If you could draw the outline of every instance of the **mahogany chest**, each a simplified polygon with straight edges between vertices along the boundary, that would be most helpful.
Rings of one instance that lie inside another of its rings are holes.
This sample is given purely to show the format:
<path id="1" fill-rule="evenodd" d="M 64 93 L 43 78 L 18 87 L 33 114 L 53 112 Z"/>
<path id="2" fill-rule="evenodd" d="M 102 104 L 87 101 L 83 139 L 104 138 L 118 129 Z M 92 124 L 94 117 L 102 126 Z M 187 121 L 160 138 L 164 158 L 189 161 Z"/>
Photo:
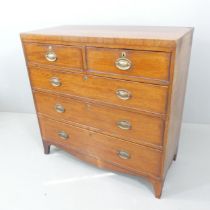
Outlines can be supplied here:
<path id="1" fill-rule="evenodd" d="M 45 154 L 50 153 L 50 145 L 54 145 L 64 149 L 79 158 L 100 167 L 116 171 L 145 177 L 152 183 L 156 198 L 160 197 L 166 173 L 172 161 L 176 159 L 182 118 L 183 107 L 191 48 L 193 29 L 184 27 L 151 27 L 129 26 L 62 26 L 21 34 L 22 42 L 39 123 L 44 147 Z"/>

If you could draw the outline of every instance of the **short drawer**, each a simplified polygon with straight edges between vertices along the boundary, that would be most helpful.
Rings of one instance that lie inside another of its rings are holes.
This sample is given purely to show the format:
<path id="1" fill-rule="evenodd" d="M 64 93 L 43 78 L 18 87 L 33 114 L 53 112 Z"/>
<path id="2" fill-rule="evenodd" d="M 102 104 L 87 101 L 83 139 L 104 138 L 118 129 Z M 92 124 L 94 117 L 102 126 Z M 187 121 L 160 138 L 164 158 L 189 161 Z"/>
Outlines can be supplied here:
<path id="1" fill-rule="evenodd" d="M 89 76 L 87 77 L 82 74 L 76 73 L 70 73 L 46 70 L 47 69 L 30 68 L 30 75 L 32 86 L 33 88 L 46 90 L 78 97 L 87 98 L 100 102 L 112 104 L 129 108 L 137 109 L 145 111 L 161 113 L 165 113 L 166 109 L 167 96 L 168 90 L 167 86 L 162 86 L 136 82 L 131 82 L 120 80 L 106 78 L 95 76 Z"/>
<path id="2" fill-rule="evenodd" d="M 162 154 L 161 151 L 132 143 L 112 137 L 108 136 L 95 132 L 89 131 L 85 129 L 80 128 L 66 124 L 57 122 L 46 118 L 40 117 L 40 123 L 42 132 L 42 136 L 44 140 L 49 142 L 53 144 L 59 145 L 67 149 L 73 149 L 84 154 L 90 155 L 102 160 L 119 165 L 120 166 L 128 169 L 142 172 L 156 176 L 160 176 L 160 167 Z"/>
<path id="3" fill-rule="evenodd" d="M 73 122 L 90 127 L 94 128 L 99 131 L 114 136 L 137 143 L 141 143 L 147 145 L 162 146 L 162 142 L 164 129 L 164 122 L 162 119 L 132 112 L 111 108 L 107 106 L 104 106 L 72 99 L 51 94 L 36 92 L 34 94 L 38 113 L 41 113 L 49 116 L 54 119 L 59 120 L 64 120 Z"/>
<path id="4" fill-rule="evenodd" d="M 170 53 L 162 52 L 145 51 L 133 50 L 111 49 L 100 48 L 88 47 L 87 50 L 87 54 L 88 72 L 93 74 L 104 75 L 111 77 L 121 78 L 125 78 L 131 80 L 139 80 L 140 78 L 149 79 L 168 81 L 169 77 Z"/>
<path id="5" fill-rule="evenodd" d="M 61 67 L 72 69 L 78 69 L 82 70 L 83 69 L 83 65 L 82 52 L 81 48 L 77 47 L 60 45 L 56 45 L 32 43 L 25 43 L 24 46 L 27 59 L 28 62 L 47 65 L 51 65 Z"/>

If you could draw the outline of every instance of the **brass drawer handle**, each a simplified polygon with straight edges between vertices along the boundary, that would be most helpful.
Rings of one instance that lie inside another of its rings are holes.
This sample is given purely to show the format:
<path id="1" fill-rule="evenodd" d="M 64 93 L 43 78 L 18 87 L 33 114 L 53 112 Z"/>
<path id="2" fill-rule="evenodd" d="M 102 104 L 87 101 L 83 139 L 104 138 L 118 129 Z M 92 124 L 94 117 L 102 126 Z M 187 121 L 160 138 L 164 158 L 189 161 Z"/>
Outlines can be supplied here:
<path id="1" fill-rule="evenodd" d="M 59 79 L 60 78 L 54 77 L 53 76 L 50 80 L 52 86 L 56 87 L 61 86 L 62 83 L 61 82 Z"/>
<path id="2" fill-rule="evenodd" d="M 121 70 L 125 71 L 130 69 L 132 65 L 131 61 L 127 58 L 126 57 L 126 53 L 124 52 L 122 52 L 120 56 L 120 58 L 118 58 L 115 62 L 116 67 L 120 70 Z"/>
<path id="3" fill-rule="evenodd" d="M 55 106 L 55 110 L 59 113 L 64 113 L 65 112 L 65 108 L 60 104 L 56 104 Z"/>
<path id="4" fill-rule="evenodd" d="M 119 128 L 125 130 L 130 130 L 131 128 L 132 127 L 130 122 L 126 120 L 121 120 L 117 122 L 118 129 Z"/>
<path id="5" fill-rule="evenodd" d="M 46 52 L 45 57 L 48 61 L 53 62 L 57 60 L 57 56 L 55 52 L 53 51 L 52 46 L 49 46 L 48 49 L 47 54 Z"/>
<path id="6" fill-rule="evenodd" d="M 127 100 L 131 98 L 131 93 L 127 90 L 123 89 L 120 89 L 116 90 L 116 93 L 117 97 L 123 100 Z"/>
<path id="7" fill-rule="evenodd" d="M 131 157 L 129 153 L 129 152 L 122 150 L 118 151 L 117 150 L 117 155 L 122 159 L 130 159 Z"/>
<path id="8" fill-rule="evenodd" d="M 64 131 L 60 131 L 59 130 L 58 135 L 61 139 L 67 140 L 69 137 L 69 135 Z"/>

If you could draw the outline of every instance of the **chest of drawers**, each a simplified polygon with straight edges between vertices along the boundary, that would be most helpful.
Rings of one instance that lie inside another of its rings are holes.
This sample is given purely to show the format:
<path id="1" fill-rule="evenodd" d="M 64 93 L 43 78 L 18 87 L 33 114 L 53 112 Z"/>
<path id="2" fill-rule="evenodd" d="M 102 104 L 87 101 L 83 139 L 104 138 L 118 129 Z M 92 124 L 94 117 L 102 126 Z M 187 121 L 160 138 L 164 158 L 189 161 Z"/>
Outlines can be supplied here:
<path id="1" fill-rule="evenodd" d="M 21 37 L 38 118 L 44 147 L 45 154 L 50 153 L 50 145 L 54 145 L 64 149 L 79 158 L 102 168 L 138 176 L 144 176 L 152 183 L 157 199 L 161 196 L 162 189 L 166 173 L 172 161 L 176 159 L 181 124 L 184 99 L 193 32 L 193 28 L 175 27 L 101 26 L 64 26 L 20 34 Z"/>

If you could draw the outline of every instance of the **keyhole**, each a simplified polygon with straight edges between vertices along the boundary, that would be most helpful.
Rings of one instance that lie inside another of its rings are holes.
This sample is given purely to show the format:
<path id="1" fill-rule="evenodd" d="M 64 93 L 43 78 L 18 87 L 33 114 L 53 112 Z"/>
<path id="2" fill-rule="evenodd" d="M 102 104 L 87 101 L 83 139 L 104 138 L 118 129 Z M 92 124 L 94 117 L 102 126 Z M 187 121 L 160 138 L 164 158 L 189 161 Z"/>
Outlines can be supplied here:
<path id="1" fill-rule="evenodd" d="M 87 109 L 90 109 L 91 105 L 90 107 L 90 104 L 87 103 L 86 106 Z"/>
<path id="2" fill-rule="evenodd" d="M 121 55 L 121 57 L 126 57 L 126 52 L 122 52 Z"/>
<path id="3" fill-rule="evenodd" d="M 86 74 L 84 77 L 83 75 L 83 80 L 85 80 L 85 82 L 88 78 L 88 76 Z"/>
<path id="4" fill-rule="evenodd" d="M 50 51 L 52 51 L 52 46 L 49 46 L 48 49 Z"/>

